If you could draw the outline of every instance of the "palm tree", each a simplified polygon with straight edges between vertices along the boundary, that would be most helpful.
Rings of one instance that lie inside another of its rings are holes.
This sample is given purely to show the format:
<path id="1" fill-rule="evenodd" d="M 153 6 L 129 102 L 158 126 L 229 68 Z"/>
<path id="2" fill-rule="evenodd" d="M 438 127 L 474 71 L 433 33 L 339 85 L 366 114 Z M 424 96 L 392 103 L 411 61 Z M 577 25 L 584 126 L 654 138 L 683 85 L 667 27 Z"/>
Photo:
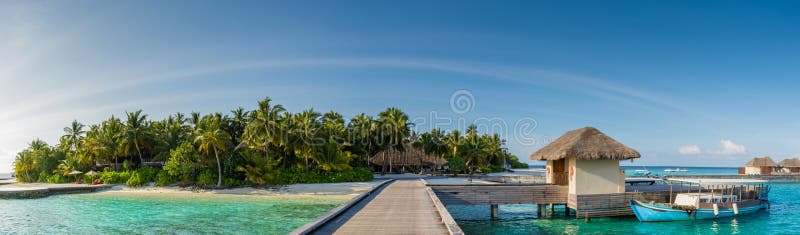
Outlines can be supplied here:
<path id="1" fill-rule="evenodd" d="M 190 117 L 188 120 L 194 129 L 196 130 L 198 126 L 201 119 L 201 116 L 199 112 L 192 112 L 190 113 Z"/>
<path id="2" fill-rule="evenodd" d="M 182 126 L 183 125 L 184 125 L 187 120 L 187 119 L 183 113 L 179 112 L 178 111 L 175 115 L 175 119 L 174 119 L 176 123 Z"/>
<path id="3" fill-rule="evenodd" d="M 254 111 L 249 124 L 245 131 L 244 135 L 250 146 L 254 147 L 263 143 L 266 162 L 269 163 L 269 147 L 270 141 L 274 136 L 274 127 L 277 123 L 277 119 L 281 113 L 285 111 L 285 108 L 279 104 L 274 106 L 270 104 L 271 100 L 269 97 L 265 97 L 263 100 L 258 102 L 258 109 Z"/>
<path id="4" fill-rule="evenodd" d="M 408 121 L 410 117 L 397 108 L 388 108 L 379 114 L 380 129 L 386 142 L 382 144 L 385 149 L 390 149 L 394 148 L 400 151 L 404 151 L 404 142 L 410 134 L 410 130 L 409 126 L 411 125 Z M 386 164 L 387 150 L 384 153 L 384 164 Z M 388 161 L 390 172 L 392 166 L 391 159 Z M 382 173 L 385 173 L 385 165 L 383 171 Z"/>
<path id="5" fill-rule="evenodd" d="M 136 151 L 140 160 L 140 164 L 144 164 L 144 161 L 141 150 L 142 145 L 146 145 L 148 131 L 149 131 L 146 120 L 147 116 L 146 114 L 142 114 L 142 110 L 138 110 L 134 112 L 125 112 L 127 117 L 124 128 L 123 135 L 123 144 L 127 147 L 126 149 L 130 150 L 130 146 L 132 145 Z"/>
<path id="6" fill-rule="evenodd" d="M 294 116 L 296 127 L 295 133 L 299 142 L 295 148 L 296 155 L 305 158 L 305 168 L 307 172 L 309 169 L 309 159 L 314 156 L 315 147 L 321 144 L 317 136 L 320 125 L 319 120 L 320 114 L 311 109 L 301 112 Z"/>
<path id="7" fill-rule="evenodd" d="M 372 117 L 363 113 L 358 115 L 357 115 L 350 121 L 348 125 L 348 129 L 351 134 L 350 138 L 353 139 L 353 143 L 357 146 L 364 149 L 364 159 L 366 166 L 369 166 L 369 158 L 372 153 L 375 141 L 374 140 L 375 135 L 374 133 L 377 127 L 376 121 Z"/>
<path id="8" fill-rule="evenodd" d="M 74 154 L 74 152 L 78 149 L 80 144 L 83 139 L 86 132 L 82 129 L 86 126 L 80 123 L 76 120 L 73 120 L 70 127 L 65 127 L 64 130 L 65 134 L 61 138 L 65 144 L 68 144 L 70 152 Z"/>
<path id="9" fill-rule="evenodd" d="M 15 159 L 14 164 L 14 173 L 17 178 L 22 182 L 31 182 L 35 180 L 31 176 L 30 171 L 34 170 L 35 166 L 35 160 L 32 155 L 31 151 L 29 146 L 29 148 L 22 151 L 18 153 Z"/>
<path id="10" fill-rule="evenodd" d="M 112 116 L 110 119 L 103 122 L 99 125 L 93 125 L 87 133 L 85 144 L 86 150 L 96 158 L 105 160 L 109 160 L 113 159 L 114 161 L 115 170 L 119 170 L 117 165 L 119 153 L 121 152 L 121 139 L 123 128 L 121 121 L 119 119 Z"/>
<path id="11" fill-rule="evenodd" d="M 290 162 L 288 157 L 294 153 L 297 146 L 301 145 L 300 139 L 295 135 L 296 131 L 295 119 L 292 114 L 288 112 L 284 112 L 278 119 L 278 123 L 274 126 L 276 135 L 279 138 L 274 138 L 273 142 L 280 151 L 277 151 L 283 155 L 278 157 L 280 157 L 279 161 L 283 162 L 284 166 Z"/>
<path id="12" fill-rule="evenodd" d="M 190 136 L 189 128 L 180 121 L 183 117 L 175 115 L 177 117 L 169 116 L 164 120 L 152 123 L 150 128 L 153 133 L 155 138 L 154 140 L 156 144 L 155 149 L 155 158 L 163 160 L 169 158 L 170 151 L 178 147 L 182 142 L 187 141 Z"/>
<path id="13" fill-rule="evenodd" d="M 440 129 L 434 129 L 429 132 L 422 134 L 419 141 L 414 144 L 414 146 L 423 149 L 427 153 L 438 157 L 447 158 L 444 156 L 448 153 L 448 149 L 444 142 L 445 136 Z"/>
<path id="14" fill-rule="evenodd" d="M 197 130 L 197 135 L 193 142 L 198 145 L 198 151 L 208 156 L 212 150 L 217 161 L 218 179 L 217 187 L 222 187 L 222 172 L 221 161 L 219 156 L 220 152 L 225 152 L 230 144 L 230 135 L 221 129 L 221 119 L 217 116 L 207 116 L 200 121 Z"/>
<path id="15" fill-rule="evenodd" d="M 487 154 L 484 150 L 487 148 L 486 143 L 477 133 L 477 129 L 474 124 L 469 126 L 467 130 L 467 134 L 464 140 L 462 155 L 468 168 L 471 182 L 471 177 L 477 167 L 481 167 L 485 165 Z"/>
<path id="16" fill-rule="evenodd" d="M 463 139 L 459 131 L 458 130 L 454 130 L 446 136 L 446 138 L 445 143 L 448 149 L 448 154 L 452 157 L 458 157 L 460 153 L 459 148 L 462 144 L 463 143 Z"/>
<path id="17" fill-rule="evenodd" d="M 490 159 L 488 160 L 491 162 L 496 162 L 497 158 L 502 157 L 505 150 L 503 146 L 506 142 L 500 138 L 498 133 L 496 133 L 490 136 L 486 135 L 481 138 L 484 143 L 484 147 L 483 151 L 485 152 Z M 501 162 L 503 168 L 507 167 L 506 166 L 505 159 Z"/>
<path id="18" fill-rule="evenodd" d="M 232 116 L 231 119 L 231 132 L 232 140 L 235 144 L 241 142 L 241 138 L 247 125 L 248 121 L 249 111 L 245 111 L 243 107 L 239 107 L 231 111 Z"/>

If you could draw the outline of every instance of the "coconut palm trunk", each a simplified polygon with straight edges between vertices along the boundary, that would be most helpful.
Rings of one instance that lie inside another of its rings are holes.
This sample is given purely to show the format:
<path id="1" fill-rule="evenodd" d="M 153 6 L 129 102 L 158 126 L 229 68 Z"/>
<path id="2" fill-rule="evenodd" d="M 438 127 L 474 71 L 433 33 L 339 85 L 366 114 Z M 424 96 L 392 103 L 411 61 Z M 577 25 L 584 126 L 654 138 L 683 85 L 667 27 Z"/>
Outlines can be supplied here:
<path id="1" fill-rule="evenodd" d="M 386 174 L 387 162 L 387 152 L 385 151 L 383 151 L 383 155 L 382 170 L 382 175 L 384 175 Z"/>
<path id="2" fill-rule="evenodd" d="M 265 135 L 264 139 L 265 149 L 265 155 L 266 163 L 268 164 L 270 163 L 269 152 L 269 147 L 268 149 L 269 143 L 269 118 L 267 118 L 267 120 L 265 123 Z"/>
<path id="3" fill-rule="evenodd" d="M 222 172 L 221 165 L 217 149 L 216 147 L 213 147 L 218 168 L 218 181 L 217 186 L 219 189 L 222 185 Z"/>
<path id="4" fill-rule="evenodd" d="M 138 167 L 142 167 L 144 165 L 144 161 L 140 149 L 138 142 L 138 137 L 136 142 L 134 142 L 134 145 L 137 151 L 137 153 L 140 159 L 140 166 Z"/>

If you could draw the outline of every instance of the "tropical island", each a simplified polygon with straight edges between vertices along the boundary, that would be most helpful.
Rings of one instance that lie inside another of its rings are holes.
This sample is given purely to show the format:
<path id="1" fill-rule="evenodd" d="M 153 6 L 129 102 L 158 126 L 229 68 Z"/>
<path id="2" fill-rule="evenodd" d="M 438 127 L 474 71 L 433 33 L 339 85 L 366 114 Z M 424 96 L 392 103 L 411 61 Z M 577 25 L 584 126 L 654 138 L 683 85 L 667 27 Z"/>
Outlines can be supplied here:
<path id="1" fill-rule="evenodd" d="M 420 151 L 445 160 L 439 171 L 453 174 L 482 172 L 487 173 L 504 171 L 508 168 L 528 168 L 509 152 L 499 135 L 479 134 L 475 125 L 470 125 L 463 134 L 457 130 L 446 132 L 437 128 L 425 133 L 414 133 L 408 115 L 397 108 L 388 108 L 375 117 L 362 113 L 348 121 L 340 114 L 333 111 L 322 114 L 312 109 L 296 113 L 291 113 L 268 97 L 258 102 L 257 110 L 249 110 L 239 107 L 226 114 L 175 113 L 162 120 L 151 120 L 140 110 L 126 113 L 124 118 L 112 117 L 100 123 L 87 125 L 74 121 L 66 128 L 58 144 L 50 145 L 39 139 L 33 140 L 26 149 L 18 153 L 14 162 L 14 172 L 18 182 L 106 184 L 124 184 L 130 187 L 140 187 L 152 183 L 156 186 L 178 185 L 185 187 L 220 188 L 224 187 L 267 186 L 303 183 L 323 183 L 369 181 L 373 179 L 373 169 L 382 174 L 393 172 L 392 158 L 386 156 L 388 152 Z M 369 158 L 382 153 L 383 158 L 379 166 L 370 163 Z"/>

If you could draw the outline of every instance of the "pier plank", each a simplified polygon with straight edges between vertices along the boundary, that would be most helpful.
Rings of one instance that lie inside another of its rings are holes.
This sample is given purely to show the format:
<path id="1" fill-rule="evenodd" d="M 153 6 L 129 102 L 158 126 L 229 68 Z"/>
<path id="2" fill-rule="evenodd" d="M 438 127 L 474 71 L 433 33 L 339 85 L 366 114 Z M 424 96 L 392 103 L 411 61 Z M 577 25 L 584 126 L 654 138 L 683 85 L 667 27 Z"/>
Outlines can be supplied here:
<path id="1" fill-rule="evenodd" d="M 334 234 L 450 234 L 430 196 L 427 191 L 427 187 L 420 180 L 397 180 L 389 185 L 357 212 L 334 232 Z"/>

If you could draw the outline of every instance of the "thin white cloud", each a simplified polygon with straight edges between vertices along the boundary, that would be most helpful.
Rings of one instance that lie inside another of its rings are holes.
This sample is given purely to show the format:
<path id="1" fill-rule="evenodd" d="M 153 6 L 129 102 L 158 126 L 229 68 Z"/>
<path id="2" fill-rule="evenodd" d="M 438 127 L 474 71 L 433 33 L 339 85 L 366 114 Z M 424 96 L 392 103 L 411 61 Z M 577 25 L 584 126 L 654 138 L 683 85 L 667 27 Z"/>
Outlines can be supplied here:
<path id="1" fill-rule="evenodd" d="M 25 102 L 18 103 L 17 107 L 9 108 L 10 112 L 0 113 L 0 119 L 24 116 L 30 112 L 53 105 L 57 102 L 65 103 L 70 101 L 93 96 L 103 93 L 126 89 L 143 85 L 183 79 L 189 79 L 206 75 L 245 70 L 262 69 L 296 68 L 333 67 L 353 68 L 366 67 L 381 67 L 436 70 L 494 78 L 536 86 L 540 86 L 558 89 L 576 89 L 588 95 L 596 96 L 618 102 L 629 104 L 636 104 L 642 101 L 654 103 L 682 111 L 686 111 L 679 106 L 662 98 L 656 97 L 635 89 L 611 83 L 605 80 L 562 73 L 525 68 L 513 67 L 458 61 L 432 60 L 424 58 L 361 57 L 331 57 L 327 58 L 280 59 L 218 65 L 201 65 L 191 68 L 172 71 L 159 71 L 151 75 L 139 76 L 131 76 L 106 85 L 93 83 L 89 84 L 90 88 L 77 88 L 71 90 L 80 90 L 85 92 L 68 93 L 55 95 L 39 100 L 29 100 Z M 97 74 L 102 77 L 106 75 Z"/>
<path id="2" fill-rule="evenodd" d="M 736 143 L 730 140 L 722 140 L 721 143 L 723 148 L 719 151 L 716 152 L 716 154 L 725 155 L 738 155 L 747 153 L 747 150 L 745 146 Z"/>
<path id="3" fill-rule="evenodd" d="M 687 146 L 683 146 L 679 147 L 678 151 L 680 154 L 687 155 L 696 155 L 701 153 L 702 152 L 700 147 L 697 145 L 689 145 Z"/>
<path id="4" fill-rule="evenodd" d="M 699 145 L 691 145 L 681 146 L 678 148 L 678 152 L 683 155 L 697 155 L 705 153 L 713 155 L 742 155 L 747 153 L 747 149 L 744 145 L 738 144 L 730 140 L 723 140 L 719 143 L 721 144 L 721 149 L 717 150 L 704 152 Z"/>

